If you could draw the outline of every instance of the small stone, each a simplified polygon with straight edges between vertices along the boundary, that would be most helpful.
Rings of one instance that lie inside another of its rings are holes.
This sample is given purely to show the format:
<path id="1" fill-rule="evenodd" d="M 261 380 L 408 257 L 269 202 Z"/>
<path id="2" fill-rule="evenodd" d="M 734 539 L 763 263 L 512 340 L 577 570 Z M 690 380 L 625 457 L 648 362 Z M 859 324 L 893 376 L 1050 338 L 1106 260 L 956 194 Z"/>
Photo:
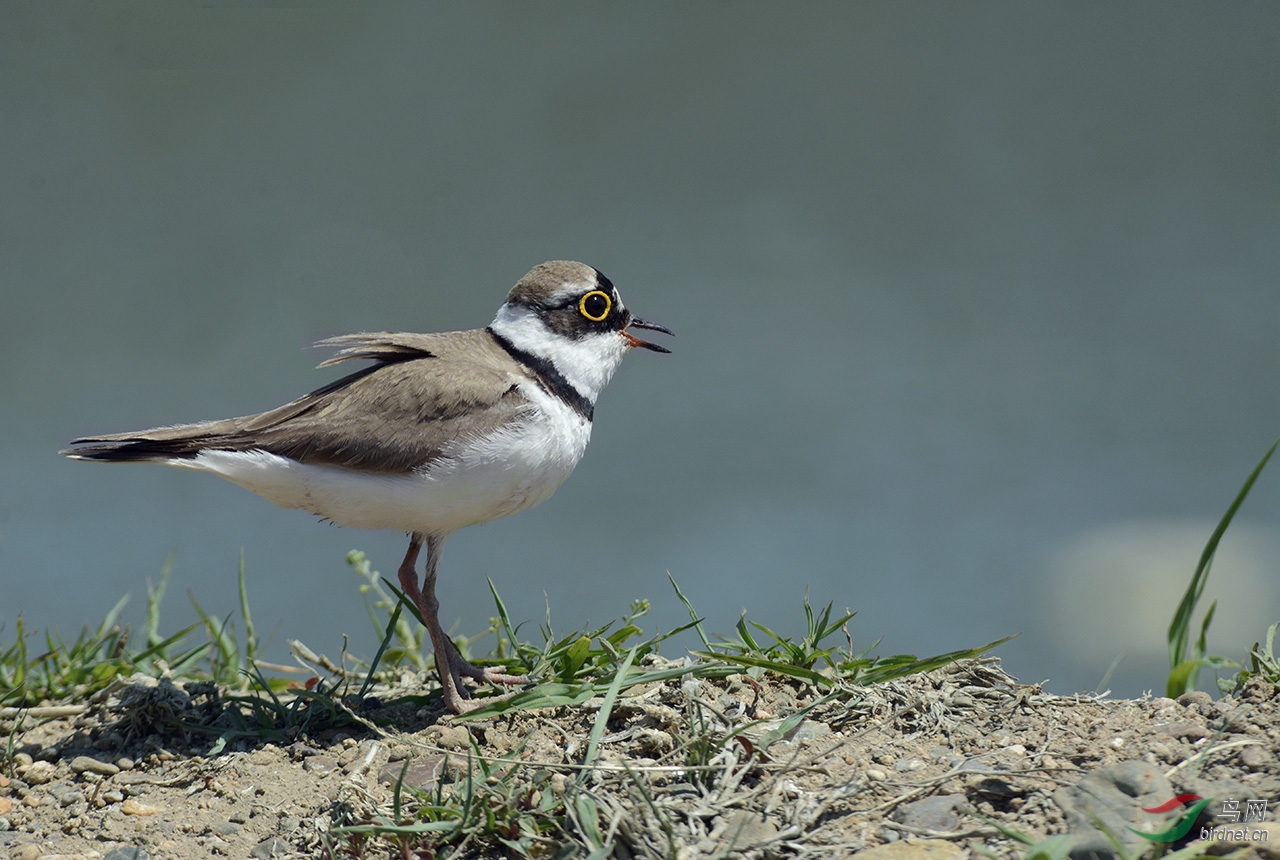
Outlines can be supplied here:
<path id="1" fill-rule="evenodd" d="M 394 786 L 402 777 L 404 785 L 424 790 L 431 789 L 439 782 L 445 763 L 445 756 L 435 755 L 411 759 L 406 767 L 404 762 L 389 763 L 380 770 L 379 780 L 383 785 Z"/>
<path id="2" fill-rule="evenodd" d="M 319 750 L 303 743 L 297 742 L 286 748 L 286 751 L 296 760 L 305 758 L 319 754 Z"/>
<path id="3" fill-rule="evenodd" d="M 1214 733 L 1198 723 L 1180 722 L 1163 727 L 1162 734 L 1176 739 L 1193 741 L 1210 736 Z"/>
<path id="4" fill-rule="evenodd" d="M 250 855 L 257 860 L 269 860 L 274 857 L 283 856 L 291 853 L 292 849 L 289 843 L 274 835 L 260 842 L 251 850 Z"/>
<path id="5" fill-rule="evenodd" d="M 109 852 L 102 860 L 150 860 L 150 856 L 141 847 L 128 847 L 124 848 L 117 848 Z"/>
<path id="6" fill-rule="evenodd" d="M 338 765 L 333 759 L 322 755 L 317 755 L 309 757 L 305 761 L 303 767 L 307 772 L 322 776 L 332 772 L 337 769 Z"/>
<path id="7" fill-rule="evenodd" d="M 866 775 L 868 779 L 878 781 L 883 780 L 887 778 L 887 774 L 882 770 L 874 768 L 871 768 L 866 771 Z"/>
<path id="8" fill-rule="evenodd" d="M 1243 765 L 1253 771 L 1269 770 L 1273 763 L 1273 756 L 1266 748 L 1260 745 L 1249 745 L 1241 748 L 1239 757 Z"/>
<path id="9" fill-rule="evenodd" d="M 133 769 L 137 765 L 132 758 L 121 756 L 115 762 L 116 766 L 122 771 L 128 771 Z"/>
<path id="10" fill-rule="evenodd" d="M 85 802 L 85 795 L 81 792 L 70 785 L 66 784 L 53 785 L 48 792 L 56 798 L 62 807 L 68 807 L 81 802 Z"/>
<path id="11" fill-rule="evenodd" d="M 159 808 L 138 802 L 132 798 L 124 800 L 121 806 L 121 810 L 124 814 L 129 815 L 147 816 L 155 814 L 161 810 Z"/>
<path id="12" fill-rule="evenodd" d="M 70 763 L 71 770 L 75 773 L 91 773 L 106 776 L 112 776 L 120 772 L 120 768 L 108 762 L 103 762 L 88 756 L 77 756 Z"/>
<path id="13" fill-rule="evenodd" d="M 1202 691 L 1190 691 L 1177 698 L 1177 703 L 1186 707 L 1190 707 L 1205 704 L 1211 704 L 1213 700 L 1211 696 L 1206 692 Z"/>
<path id="14" fill-rule="evenodd" d="M 956 812 L 968 805 L 966 795 L 936 795 L 902 805 L 890 815 L 894 821 L 919 830 L 940 831 L 952 831 L 958 827 L 959 821 Z"/>
<path id="15" fill-rule="evenodd" d="M 864 860 L 958 860 L 965 855 L 965 851 L 951 842 L 940 840 L 914 840 L 907 841 L 896 841 L 866 849 L 852 856 Z"/>
<path id="16" fill-rule="evenodd" d="M 458 725 L 446 727 L 441 731 L 439 745 L 447 749 L 456 750 L 463 750 L 470 749 L 471 743 L 471 734 L 465 726 Z"/>
<path id="17" fill-rule="evenodd" d="M 216 834 L 224 838 L 228 838 L 237 836 L 241 833 L 243 826 L 237 823 L 231 821 L 214 826 L 213 830 Z"/>
<path id="18" fill-rule="evenodd" d="M 56 775 L 56 767 L 51 763 L 40 761 L 31 764 L 25 768 L 18 771 L 19 776 L 27 783 L 31 785 L 38 785 L 45 784 L 53 780 Z"/>
<path id="19" fill-rule="evenodd" d="M 236 824 L 243 825 L 248 821 L 249 813 L 242 809 L 238 809 L 229 815 L 229 821 Z"/>
<path id="20" fill-rule="evenodd" d="M 42 853 L 40 846 L 32 843 L 26 843 L 18 847 L 11 856 L 15 860 L 38 860 Z"/>
<path id="21" fill-rule="evenodd" d="M 720 838 L 721 851 L 742 852 L 775 839 L 779 832 L 777 827 L 767 816 L 745 810 L 738 810 L 724 815 L 724 826 Z"/>

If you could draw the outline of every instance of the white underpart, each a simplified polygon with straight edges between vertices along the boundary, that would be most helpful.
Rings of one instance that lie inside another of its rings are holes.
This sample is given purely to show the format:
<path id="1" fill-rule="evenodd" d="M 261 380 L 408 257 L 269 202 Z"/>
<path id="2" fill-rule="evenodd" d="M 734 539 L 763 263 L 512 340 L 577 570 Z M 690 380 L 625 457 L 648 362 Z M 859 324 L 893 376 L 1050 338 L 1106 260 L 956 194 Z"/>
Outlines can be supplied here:
<path id="1" fill-rule="evenodd" d="M 167 464 L 216 474 L 285 508 L 302 508 L 343 526 L 445 535 L 467 526 L 487 522 L 536 505 L 548 498 L 579 462 L 590 439 L 591 423 L 558 399 L 530 382 L 519 382 L 520 388 L 533 404 L 525 421 L 482 438 L 457 442 L 447 456 L 422 469 L 402 474 L 368 472 L 327 465 L 305 464 L 261 450 L 239 452 L 206 450 L 193 459 L 168 459 Z"/>
<path id="2" fill-rule="evenodd" d="M 533 311 L 521 306 L 504 304 L 490 326 L 493 331 L 505 338 L 516 347 L 541 358 L 551 361 L 570 384 L 593 404 L 616 370 L 631 345 L 620 332 L 613 331 L 590 335 L 577 339 L 566 338 L 551 331 Z"/>

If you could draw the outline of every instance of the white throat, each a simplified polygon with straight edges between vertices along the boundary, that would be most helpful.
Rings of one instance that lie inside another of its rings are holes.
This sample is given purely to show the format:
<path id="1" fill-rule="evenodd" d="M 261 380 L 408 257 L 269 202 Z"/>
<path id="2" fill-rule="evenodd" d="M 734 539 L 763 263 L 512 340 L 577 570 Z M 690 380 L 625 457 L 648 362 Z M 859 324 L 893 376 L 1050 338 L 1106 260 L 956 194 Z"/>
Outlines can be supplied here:
<path id="1" fill-rule="evenodd" d="M 609 381 L 629 348 L 627 341 L 619 332 L 605 332 L 576 339 L 567 338 L 550 330 L 534 311 L 519 305 L 504 304 L 499 310 L 490 328 L 517 348 L 550 362 L 559 372 L 581 395 L 594 405 L 600 392 Z"/>

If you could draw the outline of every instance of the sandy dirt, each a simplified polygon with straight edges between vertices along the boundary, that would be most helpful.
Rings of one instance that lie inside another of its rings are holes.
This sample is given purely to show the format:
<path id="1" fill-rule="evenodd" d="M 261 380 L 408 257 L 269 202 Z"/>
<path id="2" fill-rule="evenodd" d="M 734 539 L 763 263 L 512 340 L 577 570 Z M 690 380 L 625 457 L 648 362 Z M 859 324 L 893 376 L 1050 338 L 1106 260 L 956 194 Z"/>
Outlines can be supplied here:
<path id="1" fill-rule="evenodd" d="M 981 660 L 866 689 L 819 704 L 793 725 L 782 721 L 822 697 L 817 689 L 782 678 L 681 679 L 626 691 L 612 710 L 592 768 L 582 769 L 602 701 L 464 722 L 446 716 L 437 697 L 405 699 L 408 688 L 422 696 L 427 679 L 407 677 L 329 725 L 293 727 L 271 741 L 234 734 L 217 750 L 218 735 L 193 726 L 225 728 L 247 710 L 210 685 L 173 685 L 141 679 L 88 703 L 50 704 L 3 724 L 12 741 L 0 785 L 0 858 L 100 858 L 501 857 L 519 853 L 491 832 L 449 842 L 431 830 L 398 840 L 339 829 L 394 819 L 397 796 L 403 823 L 423 805 L 455 803 L 479 782 L 509 799 L 509 809 L 486 794 L 490 806 L 538 822 L 519 849 L 545 857 L 587 856 L 591 845 L 605 845 L 614 857 L 845 857 L 1013 857 L 1028 851 L 998 827 L 1015 828 L 1036 840 L 1069 832 L 1075 857 L 1116 857 L 1097 821 L 1119 836 L 1132 854 L 1155 855 L 1155 846 L 1127 829 L 1159 832 L 1175 826 L 1185 806 L 1160 815 L 1142 812 L 1188 792 L 1212 799 L 1179 846 L 1209 834 L 1205 850 L 1280 859 L 1280 699 L 1276 687 L 1256 678 L 1238 696 L 1215 700 L 1206 694 L 1132 700 L 1054 696 L 1008 678 L 994 660 Z M 1221 817 L 1231 801 L 1261 820 L 1235 823 Z"/>

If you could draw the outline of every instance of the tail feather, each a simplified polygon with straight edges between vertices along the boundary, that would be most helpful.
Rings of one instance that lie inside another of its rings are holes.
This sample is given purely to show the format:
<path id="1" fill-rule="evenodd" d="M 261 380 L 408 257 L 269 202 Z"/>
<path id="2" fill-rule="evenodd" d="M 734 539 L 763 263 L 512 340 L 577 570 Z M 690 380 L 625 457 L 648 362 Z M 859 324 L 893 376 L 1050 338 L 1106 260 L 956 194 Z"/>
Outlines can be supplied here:
<path id="1" fill-rule="evenodd" d="M 229 441 L 226 437 L 236 430 L 235 419 L 228 421 L 220 421 L 156 428 L 149 430 L 84 437 L 73 440 L 69 448 L 63 449 L 59 453 L 73 459 L 112 462 L 142 462 L 196 457 L 200 451 L 217 444 L 225 445 Z"/>
<path id="2" fill-rule="evenodd" d="M 159 443 L 146 440 L 83 445 L 79 447 L 63 449 L 59 453 L 76 460 L 112 462 L 143 462 L 188 457 L 195 457 L 200 449 L 187 445 L 176 445 L 172 443 Z M 75 440 L 72 444 L 77 445 L 92 440 Z"/>

